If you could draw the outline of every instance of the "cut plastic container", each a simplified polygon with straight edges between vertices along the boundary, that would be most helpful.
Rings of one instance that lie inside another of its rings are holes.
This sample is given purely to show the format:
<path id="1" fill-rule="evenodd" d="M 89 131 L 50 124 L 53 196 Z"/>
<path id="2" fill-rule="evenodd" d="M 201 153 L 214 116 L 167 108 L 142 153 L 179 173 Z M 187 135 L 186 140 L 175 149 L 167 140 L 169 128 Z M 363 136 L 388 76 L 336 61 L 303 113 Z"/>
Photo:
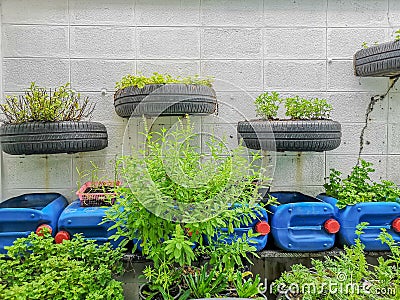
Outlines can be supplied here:
<path id="1" fill-rule="evenodd" d="M 271 232 L 275 245 L 280 248 L 287 251 L 302 252 L 312 252 L 328 250 L 334 246 L 335 242 L 335 235 L 339 230 L 340 226 L 338 221 L 336 220 L 333 206 L 316 198 L 297 192 L 271 192 L 270 195 L 276 198 L 280 205 L 271 205 L 267 208 L 271 213 L 270 218 Z"/>
<path id="2" fill-rule="evenodd" d="M 94 206 L 110 206 L 114 203 L 116 195 L 115 193 L 86 193 L 87 189 L 92 187 L 96 188 L 97 187 L 107 186 L 112 187 L 120 186 L 122 182 L 118 181 L 114 182 L 115 181 L 107 181 L 91 182 L 89 181 L 84 184 L 76 193 L 80 201 L 81 206 L 85 206 L 89 207 Z"/>
<path id="3" fill-rule="evenodd" d="M 230 244 L 240 238 L 245 234 L 247 235 L 250 230 L 254 233 L 260 233 L 257 237 L 248 238 L 249 244 L 250 245 L 255 247 L 257 252 L 263 250 L 266 246 L 268 239 L 268 235 L 270 232 L 270 226 L 268 222 L 268 213 L 264 208 L 260 208 L 260 212 L 257 212 L 257 217 L 252 220 L 249 224 L 242 223 L 241 227 L 234 228 L 234 232 L 229 234 L 229 235 L 220 241 L 224 243 Z M 221 233 L 227 234 L 229 228 L 220 228 L 216 235 L 211 238 L 214 240 L 220 239 Z M 205 238 L 206 242 L 208 240 L 206 236 Z M 236 207 L 239 205 L 235 205 L 232 207 Z"/>
<path id="4" fill-rule="evenodd" d="M 354 245 L 357 237 L 355 232 L 359 224 L 365 222 L 370 223 L 362 230 L 364 233 L 360 235 L 360 240 L 365 246 L 365 251 L 382 251 L 389 250 L 389 248 L 386 244 L 382 244 L 380 240 L 377 240 L 381 232 L 382 227 L 386 229 L 388 233 L 392 236 L 397 243 L 400 243 L 400 204 L 396 202 L 366 202 L 348 206 L 340 210 L 336 205 L 338 199 L 321 194 L 316 197 L 334 206 L 335 215 L 341 225 L 338 235 L 338 241 L 340 245 Z"/>
<path id="5" fill-rule="evenodd" d="M 54 236 L 57 231 L 57 224 L 60 214 L 68 204 L 66 198 L 60 194 L 56 193 L 34 193 L 30 194 L 25 194 L 11 198 L 1 203 L 0 204 L 0 253 L 4 253 L 8 252 L 3 247 L 12 245 L 17 238 L 26 237 L 32 232 L 37 232 L 40 234 L 41 228 L 45 227 L 49 228 Z"/>
<path id="6" fill-rule="evenodd" d="M 80 200 L 76 200 L 66 207 L 60 216 L 58 223 L 59 232 L 56 234 L 55 239 L 56 243 L 62 243 L 63 240 L 72 238 L 74 234 L 81 233 L 85 239 L 91 239 L 96 241 L 96 243 L 100 245 L 109 242 L 115 248 L 122 242 L 122 237 L 116 241 L 110 238 L 116 231 L 116 229 L 110 230 L 109 229 L 114 223 L 108 220 L 105 224 L 100 224 L 103 220 L 106 214 L 106 210 L 110 207 L 82 207 L 80 204 Z"/>

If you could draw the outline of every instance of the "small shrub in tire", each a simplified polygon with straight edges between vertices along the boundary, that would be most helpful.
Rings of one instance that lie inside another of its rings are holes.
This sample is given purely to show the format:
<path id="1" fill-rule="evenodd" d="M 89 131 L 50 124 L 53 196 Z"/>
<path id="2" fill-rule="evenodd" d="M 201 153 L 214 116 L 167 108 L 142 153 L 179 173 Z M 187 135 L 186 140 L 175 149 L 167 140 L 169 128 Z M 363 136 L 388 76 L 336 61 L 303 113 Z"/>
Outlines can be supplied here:
<path id="1" fill-rule="evenodd" d="M 0 139 L 3 151 L 12 155 L 17 155 L 70 153 L 93 151 L 104 149 L 108 144 L 108 137 L 106 128 L 103 124 L 95 122 L 66 122 L 34 122 L 18 124 L 8 124 L 0 127 Z"/>
<path id="2" fill-rule="evenodd" d="M 384 77 L 392 77 L 400 75 L 400 41 L 395 41 L 381 44 L 357 51 L 354 55 L 353 59 L 355 75 L 369 77 L 367 76 Z"/>
<path id="3" fill-rule="evenodd" d="M 314 151 L 319 152 L 324 151 L 328 151 L 338 148 L 341 142 L 341 126 L 338 122 L 330 120 L 301 120 L 297 121 L 285 120 L 274 120 L 270 121 L 262 120 L 255 120 L 253 121 L 244 121 L 238 123 L 238 138 L 243 140 L 244 144 L 247 148 L 259 150 L 259 149 L 273 151 Z"/>
<path id="4" fill-rule="evenodd" d="M 134 86 L 127 87 L 117 90 L 114 96 L 114 104 L 116 113 L 120 116 L 126 118 L 133 116 L 166 116 L 183 115 L 187 114 L 192 115 L 206 115 L 214 113 L 217 107 L 217 103 L 215 91 L 211 87 L 203 85 L 185 84 L 149 84 L 141 88 Z"/>

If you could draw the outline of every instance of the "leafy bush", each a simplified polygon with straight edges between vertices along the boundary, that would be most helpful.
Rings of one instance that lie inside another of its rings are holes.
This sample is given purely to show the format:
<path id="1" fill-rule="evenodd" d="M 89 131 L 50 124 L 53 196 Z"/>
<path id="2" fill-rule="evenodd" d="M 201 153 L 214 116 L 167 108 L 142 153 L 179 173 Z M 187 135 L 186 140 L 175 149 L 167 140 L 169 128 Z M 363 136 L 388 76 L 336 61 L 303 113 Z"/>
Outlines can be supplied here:
<path id="1" fill-rule="evenodd" d="M 291 267 L 291 271 L 283 273 L 279 279 L 274 282 L 274 292 L 286 295 L 286 299 L 329 300 L 335 300 L 352 299 L 354 300 L 397 299 L 400 292 L 400 270 L 398 267 L 400 264 L 400 247 L 394 242 L 393 237 L 384 230 L 380 236 L 381 243 L 387 243 L 391 250 L 391 254 L 387 259 L 379 257 L 377 266 L 372 266 L 368 263 L 364 250 L 364 246 L 358 237 L 355 245 L 351 247 L 345 247 L 345 251 L 338 256 L 333 258 L 327 257 L 322 261 L 312 259 L 312 267 L 308 268 L 300 264 L 295 265 Z M 362 227 L 367 224 L 363 223 L 356 232 L 359 237 L 362 232 Z"/>
<path id="2" fill-rule="evenodd" d="M 325 99 L 320 99 L 316 98 L 314 99 L 310 99 L 300 98 L 299 95 L 291 98 L 287 98 L 285 102 L 286 115 L 293 119 L 299 119 L 297 120 L 306 119 L 329 119 L 329 114 L 332 109 L 331 105 L 327 103 Z"/>
<path id="3" fill-rule="evenodd" d="M 381 183 L 372 182 L 369 174 L 375 171 L 372 167 L 372 163 L 360 159 L 360 163 L 354 167 L 350 175 L 344 179 L 341 178 L 342 173 L 334 169 L 330 170 L 329 182 L 324 185 L 327 195 L 336 198 L 338 201 L 336 205 L 340 208 L 344 208 L 348 205 L 354 205 L 361 202 L 383 202 L 385 201 L 390 202 L 397 201 L 400 196 L 400 189 L 393 182 L 386 180 L 382 180 Z"/>
<path id="4" fill-rule="evenodd" d="M 258 96 L 255 100 L 257 114 L 262 117 L 266 119 L 272 119 L 276 118 L 278 112 L 279 106 L 282 102 L 284 99 L 280 98 L 278 93 L 277 92 L 273 92 L 270 94 L 267 92 Z"/>
<path id="5" fill-rule="evenodd" d="M 178 83 L 198 85 L 203 85 L 211 87 L 212 86 L 213 78 L 211 77 L 201 78 L 197 75 L 185 77 L 174 77 L 168 74 L 161 74 L 154 72 L 151 76 L 147 77 L 143 75 L 139 74 L 140 75 L 134 75 L 128 74 L 122 77 L 121 81 L 116 82 L 116 90 L 121 89 L 132 86 L 135 87 L 142 88 L 146 85 L 151 84 L 165 84 Z"/>
<path id="6" fill-rule="evenodd" d="M 109 244 L 101 246 L 96 246 L 93 241 L 87 241 L 78 235 L 72 240 L 65 241 L 61 244 L 54 244 L 54 238 L 46 231 L 42 237 L 32 233 L 26 238 L 19 238 L 8 249 L 8 255 L 0 255 L 0 291 L 1 299 L 86 299 L 123 299 L 122 283 L 115 280 L 113 276 L 122 272 L 121 260 L 122 256 L 121 252 L 111 248 Z"/>
<path id="7" fill-rule="evenodd" d="M 0 105 L 0 108 L 6 119 L 4 123 L 17 124 L 28 122 L 46 122 L 69 121 L 80 121 L 81 119 L 90 117 L 94 109 L 94 105 L 90 105 L 87 97 L 81 101 L 80 94 L 75 92 L 69 88 L 69 83 L 61 86 L 53 91 L 37 86 L 33 81 L 23 96 L 6 96 L 5 103 Z"/>

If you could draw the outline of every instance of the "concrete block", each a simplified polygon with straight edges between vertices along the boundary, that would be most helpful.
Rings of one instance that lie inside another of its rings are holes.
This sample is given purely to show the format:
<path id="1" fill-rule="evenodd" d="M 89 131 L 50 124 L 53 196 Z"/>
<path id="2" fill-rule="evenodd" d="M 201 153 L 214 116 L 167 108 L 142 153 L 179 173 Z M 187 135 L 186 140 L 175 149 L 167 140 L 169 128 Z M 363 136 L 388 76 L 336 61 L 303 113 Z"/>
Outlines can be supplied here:
<path id="1" fill-rule="evenodd" d="M 51 57 L 68 58 L 68 30 L 67 26 L 53 26 L 33 25 L 35 26 L 27 25 L 2 25 L 3 32 L 2 39 L 3 45 L 3 57 Z"/>
<path id="2" fill-rule="evenodd" d="M 326 4 L 327 0 L 316 1 L 310 0 L 296 0 L 298 1 L 286 0 L 274 1 L 264 0 L 264 26 L 271 27 L 278 27 L 285 26 L 292 27 L 296 26 L 317 27 L 326 27 Z"/>
<path id="3" fill-rule="evenodd" d="M 105 88 L 109 91 L 115 90 L 115 82 L 120 80 L 125 74 L 134 73 L 134 62 L 126 60 L 99 60 L 77 59 L 73 59 L 71 62 L 71 83 L 74 88 L 81 91 L 100 91 Z"/>
<path id="4" fill-rule="evenodd" d="M 366 111 L 369 106 L 371 99 L 375 94 L 375 92 L 330 92 L 327 96 L 328 103 L 332 104 L 333 108 L 331 114 L 331 118 L 337 121 L 342 122 L 347 122 L 361 123 L 365 122 L 365 117 Z M 369 119 L 370 122 L 385 122 L 387 118 L 388 108 L 388 103 L 387 99 L 385 99 L 376 103 L 373 110 L 370 114 Z"/>
<path id="5" fill-rule="evenodd" d="M 396 0 L 389 0 L 388 19 L 389 23 L 392 27 L 396 28 L 400 26 L 400 2 Z"/>
<path id="6" fill-rule="evenodd" d="M 234 92 L 217 92 L 218 106 L 218 114 L 216 117 L 218 123 L 236 123 L 240 121 L 253 119 L 257 118 L 256 113 L 256 108 L 254 104 L 254 99 L 261 93 Z"/>
<path id="7" fill-rule="evenodd" d="M 140 26 L 148 25 L 151 26 L 168 26 L 187 25 L 194 26 L 200 24 L 200 0 L 179 1 L 177 0 L 168 1 L 156 0 L 137 0 L 135 6 L 135 16 L 136 24 Z"/>
<path id="8" fill-rule="evenodd" d="M 201 48 L 202 54 L 202 58 L 207 59 L 240 59 L 244 58 L 253 59 L 260 59 L 262 56 L 262 38 L 261 29 L 234 28 L 236 29 L 228 28 L 206 28 L 202 30 L 202 44 Z"/>
<path id="9" fill-rule="evenodd" d="M 262 90 L 262 60 L 231 60 L 211 61 L 204 60 L 201 64 L 201 75 L 207 76 L 209 75 L 215 77 L 215 81 L 214 86 L 217 91 L 239 91 L 243 90 L 250 91 L 258 91 Z"/>
<path id="10" fill-rule="evenodd" d="M 380 93 L 385 92 L 388 86 L 388 78 L 360 77 L 354 76 L 353 61 L 351 60 L 335 60 L 328 64 L 328 91 L 341 91 L 339 92 L 348 91 L 371 92 Z"/>
<path id="11" fill-rule="evenodd" d="M 387 154 L 387 142 L 388 138 L 387 131 L 387 124 L 380 122 L 373 123 L 369 123 L 367 128 L 364 134 L 364 146 L 361 154 L 378 155 L 382 155 Z M 329 152 L 331 154 L 339 155 L 348 154 L 358 154 L 360 147 L 360 137 L 362 129 L 365 125 L 362 123 L 342 123 L 342 141 L 340 146 L 336 149 Z"/>
<path id="12" fill-rule="evenodd" d="M 68 24 L 68 1 L 66 0 L 55 1 L 49 0 L 5 0 L 1 2 L 2 16 L 2 23 L 25 24 Z"/>
<path id="13" fill-rule="evenodd" d="M 400 154 L 400 123 L 394 123 L 390 124 L 389 122 L 388 127 L 388 153 L 391 154 Z"/>
<path id="14" fill-rule="evenodd" d="M 202 147 L 202 151 L 205 153 L 209 153 L 209 148 L 206 143 L 210 141 L 210 138 L 216 139 L 224 144 L 227 156 L 230 151 L 237 148 L 239 144 L 237 138 L 237 123 L 204 123 L 201 125 L 201 129 L 202 137 L 201 135 Z"/>
<path id="15" fill-rule="evenodd" d="M 143 28 L 139 27 L 137 30 L 137 36 L 138 58 L 141 59 L 166 59 L 170 58 L 177 59 L 181 59 L 200 58 L 200 34 L 199 29 L 195 28 Z"/>
<path id="16" fill-rule="evenodd" d="M 262 27 L 263 9 L 263 0 L 242 0 L 238 1 L 226 0 L 202 0 L 201 21 L 203 26 L 229 26 L 252 27 Z"/>
<path id="17" fill-rule="evenodd" d="M 38 85 L 50 88 L 62 85 L 69 81 L 69 63 L 68 59 L 42 58 L 20 59 L 9 59 L 5 58 L 3 61 L 3 91 L 22 91 L 29 87 L 31 82 L 36 82 Z"/>
<path id="18" fill-rule="evenodd" d="M 362 44 L 365 42 L 370 46 L 374 45 L 375 42 L 381 43 L 386 41 L 386 28 L 361 28 L 363 29 L 355 28 L 328 28 L 328 52 L 327 56 L 331 59 L 353 59 L 353 55 L 359 50 L 362 49 Z"/>
<path id="19" fill-rule="evenodd" d="M 71 159 L 71 155 L 65 154 L 57 154 L 53 155 L 48 155 L 16 156 L 8 156 L 3 158 L 3 163 L 2 168 L 3 174 L 3 186 L 6 188 L 11 188 L 16 189 L 21 188 L 40 189 L 61 188 L 70 187 L 72 183 Z"/>
<path id="20" fill-rule="evenodd" d="M 342 172 L 342 179 L 346 178 L 351 172 L 354 166 L 356 166 L 358 161 L 358 155 L 343 155 L 337 156 L 327 152 L 326 161 L 326 172 L 327 182 L 329 182 L 330 169 L 335 169 Z M 375 170 L 375 172 L 371 173 L 371 179 L 375 181 L 379 181 L 386 178 L 386 168 L 387 170 L 386 156 L 382 155 L 362 155 L 360 158 L 372 163 Z"/>
<path id="21" fill-rule="evenodd" d="M 72 58 L 90 58 L 123 59 L 130 59 L 135 58 L 136 54 L 135 43 L 135 30 L 133 27 L 87 26 L 71 26 L 70 33 L 70 53 Z"/>
<path id="22" fill-rule="evenodd" d="M 193 60 L 138 60 L 137 63 L 137 70 L 143 74 L 147 76 L 151 75 L 156 72 L 163 74 L 167 73 L 173 76 L 181 76 L 183 77 L 188 76 L 192 76 L 200 73 L 200 62 Z"/>
<path id="23" fill-rule="evenodd" d="M 395 184 L 400 185 L 400 178 L 399 174 L 400 164 L 400 156 L 396 155 L 391 155 L 387 156 L 387 177 L 386 179 L 394 182 Z"/>
<path id="24" fill-rule="evenodd" d="M 266 60 L 264 63 L 264 90 L 303 91 L 311 90 L 316 91 L 322 91 L 326 89 L 326 65 L 325 61 L 315 61 L 309 60 L 305 61 L 301 60 L 270 61 Z"/>
<path id="25" fill-rule="evenodd" d="M 387 16 L 388 0 L 371 0 L 361 1 L 353 0 L 349 1 L 335 0 L 328 0 L 327 23 L 328 27 L 384 27 L 388 26 Z"/>
<path id="26" fill-rule="evenodd" d="M 86 0 L 69 0 L 70 20 L 70 24 L 95 25 L 134 25 L 134 1 L 130 0 L 117 0 L 113 1 L 103 0 L 96 1 Z"/>
<path id="27" fill-rule="evenodd" d="M 384 99 L 383 101 L 389 102 L 388 107 L 389 105 L 388 111 L 389 109 L 388 118 L 388 122 L 391 123 L 400 123 L 400 117 L 399 119 L 400 113 L 400 93 L 396 92 L 391 92 L 389 95 L 389 97 Z"/>
<path id="28" fill-rule="evenodd" d="M 326 55 L 326 30 L 322 28 L 315 28 L 311 29 L 307 28 L 263 28 L 264 54 L 264 59 L 271 59 L 325 59 Z"/>

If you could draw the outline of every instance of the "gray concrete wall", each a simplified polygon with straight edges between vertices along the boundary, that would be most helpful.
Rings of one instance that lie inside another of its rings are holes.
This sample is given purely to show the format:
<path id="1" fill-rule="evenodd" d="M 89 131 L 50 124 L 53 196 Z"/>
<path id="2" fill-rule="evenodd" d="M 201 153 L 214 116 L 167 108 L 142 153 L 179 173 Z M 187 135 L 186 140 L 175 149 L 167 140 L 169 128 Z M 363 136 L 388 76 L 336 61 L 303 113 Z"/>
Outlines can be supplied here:
<path id="1" fill-rule="evenodd" d="M 365 121 L 365 112 L 373 95 L 383 93 L 390 82 L 384 78 L 358 78 L 353 75 L 352 56 L 361 46 L 362 42 L 382 42 L 392 39 L 394 31 L 400 27 L 400 2 L 396 0 L 320 0 L 279 1 L 265 0 L 230 1 L 212 0 L 166 1 L 119 0 L 115 1 L 97 0 L 1 0 L 2 83 L 4 94 L 19 93 L 33 81 L 50 88 L 70 81 L 73 88 L 95 101 L 97 106 L 93 119 L 107 124 L 110 139 L 108 148 L 101 151 L 73 155 L 29 156 L 14 157 L 4 154 L 1 165 L 2 177 L 2 198 L 32 191 L 60 191 L 73 200 L 78 177 L 75 168 L 88 169 L 90 159 L 100 166 L 109 166 L 111 172 L 111 162 L 121 151 L 124 132 L 127 122 L 116 115 L 113 106 L 114 84 L 122 75 L 139 71 L 148 74 L 154 71 L 171 73 L 175 75 L 211 75 L 216 77 L 215 89 L 220 100 L 219 117 L 196 118 L 202 124 L 211 124 L 219 130 L 227 130 L 229 144 L 237 144 L 235 124 L 246 117 L 255 117 L 253 98 L 263 91 L 275 90 L 285 94 L 328 98 L 334 106 L 332 117 L 343 124 L 343 139 L 341 147 L 328 153 L 277 153 L 273 186 L 275 190 L 297 190 L 314 194 L 319 193 L 331 166 L 348 172 L 356 162 L 359 149 L 359 137 Z M 398 173 L 400 165 L 400 135 L 399 130 L 400 96 L 398 83 L 388 97 L 377 103 L 371 115 L 365 135 L 365 144 L 362 156 L 375 163 L 378 178 L 388 178 L 400 184 Z M 140 123 L 134 121 L 128 134 L 132 144 L 136 144 Z M 173 119 L 167 118 L 157 123 L 174 123 Z"/>

